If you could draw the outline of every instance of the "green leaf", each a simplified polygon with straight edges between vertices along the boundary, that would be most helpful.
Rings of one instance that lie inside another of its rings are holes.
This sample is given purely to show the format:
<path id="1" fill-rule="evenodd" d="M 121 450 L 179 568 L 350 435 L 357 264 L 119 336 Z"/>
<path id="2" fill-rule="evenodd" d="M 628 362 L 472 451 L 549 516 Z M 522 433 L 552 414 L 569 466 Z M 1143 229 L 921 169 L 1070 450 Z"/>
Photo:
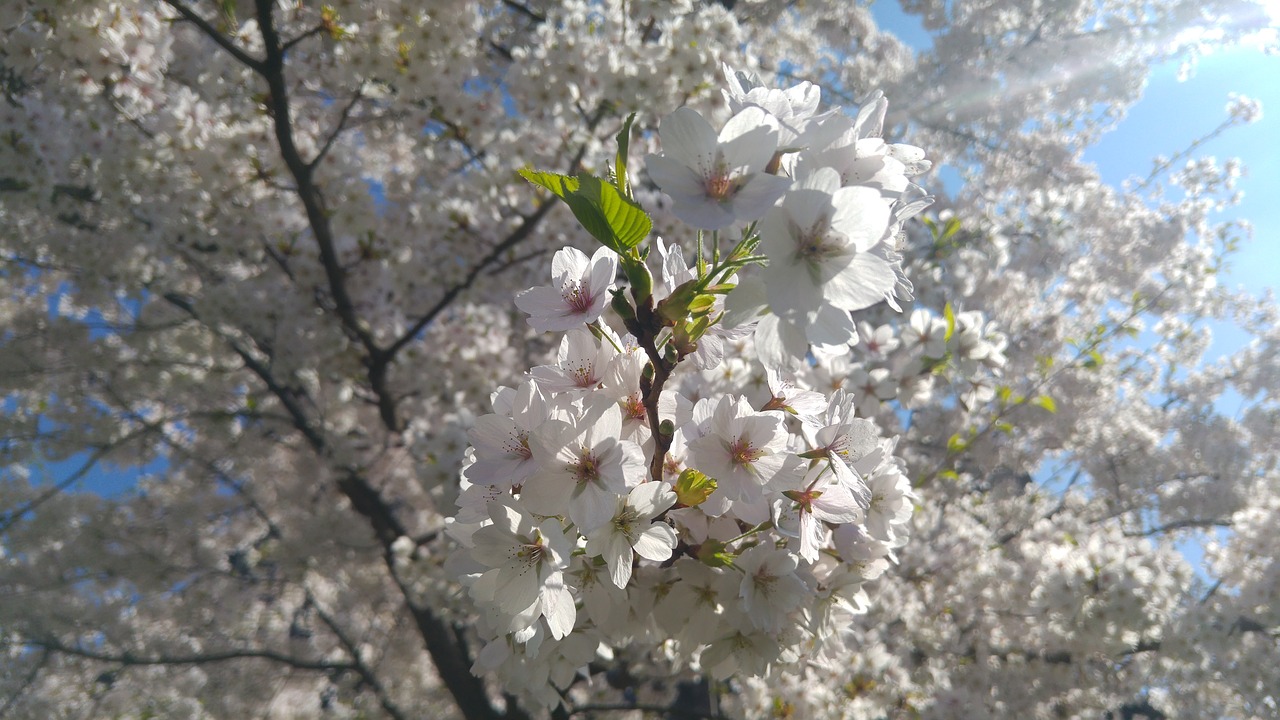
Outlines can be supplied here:
<path id="1" fill-rule="evenodd" d="M 1012 396 L 1012 389 L 1006 385 L 1000 385 L 997 389 L 997 395 L 1002 405 L 1008 405 Z"/>
<path id="2" fill-rule="evenodd" d="M 956 481 L 960 480 L 958 473 L 953 470 L 944 470 L 938 473 L 938 478 Z"/>
<path id="3" fill-rule="evenodd" d="M 636 113 L 632 112 L 627 118 L 617 136 L 618 149 L 615 161 L 616 168 L 615 173 L 616 186 L 625 198 L 631 199 L 633 197 L 628 180 L 627 167 L 630 134 Z"/>
<path id="4" fill-rule="evenodd" d="M 530 183 L 546 189 L 562 199 L 566 199 L 566 196 L 578 190 L 579 186 L 578 178 L 555 173 L 534 170 L 527 167 L 519 170 L 518 174 Z"/>
<path id="5" fill-rule="evenodd" d="M 958 432 L 949 438 L 947 442 L 947 450 L 949 454 L 959 454 L 965 451 L 968 447 L 968 443 Z"/>
<path id="6" fill-rule="evenodd" d="M 1105 359 L 1097 349 L 1090 351 L 1087 358 L 1082 363 L 1083 367 L 1087 369 L 1096 369 L 1102 365 Z"/>
<path id="7" fill-rule="evenodd" d="M 1032 404 L 1036 405 L 1051 413 L 1056 413 L 1057 411 L 1056 402 L 1050 397 L 1046 395 L 1040 395 L 1032 400 Z"/>
<path id="8" fill-rule="evenodd" d="M 1006 434 L 1013 434 L 1014 426 L 1010 423 L 1006 421 L 997 422 L 994 427 L 998 430 Z"/>
<path id="9" fill-rule="evenodd" d="M 944 227 L 941 237 L 942 240 L 947 240 L 954 236 L 962 227 L 958 218 L 953 217 L 948 219 Z"/>
<path id="10" fill-rule="evenodd" d="M 944 315 L 947 325 L 946 332 L 944 338 L 944 342 L 949 342 L 954 334 L 956 323 L 954 310 L 949 302 L 944 307 Z"/>
<path id="11" fill-rule="evenodd" d="M 579 187 L 576 192 L 568 192 L 563 197 L 583 227 L 603 244 L 621 255 L 627 254 L 647 237 L 652 227 L 651 219 L 638 204 L 622 196 L 617 187 L 592 176 L 578 177 Z"/>

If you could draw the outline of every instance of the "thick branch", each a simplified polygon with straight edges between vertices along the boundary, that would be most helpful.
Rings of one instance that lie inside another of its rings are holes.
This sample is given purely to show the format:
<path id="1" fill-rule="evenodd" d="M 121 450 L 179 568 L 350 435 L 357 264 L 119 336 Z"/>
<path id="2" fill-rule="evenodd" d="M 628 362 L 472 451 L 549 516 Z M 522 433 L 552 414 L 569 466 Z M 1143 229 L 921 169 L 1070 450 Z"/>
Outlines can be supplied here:
<path id="1" fill-rule="evenodd" d="M 47 664 L 53 653 L 46 648 L 37 662 L 33 663 L 30 671 L 19 687 L 6 701 L 4 705 L 0 707 L 0 718 L 7 717 L 9 712 L 15 707 L 22 697 L 35 683 L 40 673 Z"/>
<path id="2" fill-rule="evenodd" d="M 386 371 L 374 371 L 375 359 L 381 354 L 373 335 L 357 315 L 354 303 L 346 287 L 345 272 L 339 260 L 328 210 L 322 193 L 314 181 L 315 164 L 324 154 L 319 155 L 310 162 L 303 159 L 295 141 L 284 62 L 284 50 L 273 20 L 273 0 L 256 0 L 259 28 L 262 36 L 266 55 L 260 68 L 269 88 L 269 101 L 277 143 L 283 160 L 296 184 L 296 193 L 303 205 L 320 253 L 320 258 L 335 311 L 345 331 L 363 346 L 370 369 L 370 383 L 378 401 L 379 414 L 387 427 L 399 429 L 394 400 L 386 383 Z"/>

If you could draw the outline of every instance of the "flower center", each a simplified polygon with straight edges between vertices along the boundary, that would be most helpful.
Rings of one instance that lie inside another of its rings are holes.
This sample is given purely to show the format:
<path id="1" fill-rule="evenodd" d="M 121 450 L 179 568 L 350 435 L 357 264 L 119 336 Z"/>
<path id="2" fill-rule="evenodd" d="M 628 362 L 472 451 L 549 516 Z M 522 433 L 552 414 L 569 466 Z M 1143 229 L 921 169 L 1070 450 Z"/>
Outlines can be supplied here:
<path id="1" fill-rule="evenodd" d="M 797 241 L 796 258 L 805 263 L 812 265 L 821 263 L 831 256 L 836 254 L 841 248 L 839 243 L 831 241 L 828 236 L 826 222 L 820 220 L 807 230 L 793 228 Z"/>
<path id="2" fill-rule="evenodd" d="M 542 561 L 546 552 L 546 547 L 543 545 L 541 533 L 537 533 L 531 542 L 527 542 L 520 545 L 517 554 L 529 566 L 535 565 Z"/>
<path id="3" fill-rule="evenodd" d="M 589 482 L 597 482 L 600 478 L 599 461 L 591 452 L 588 448 L 583 448 L 580 453 L 579 461 L 573 465 L 571 467 L 576 482 L 580 485 Z"/>
<path id="4" fill-rule="evenodd" d="M 748 465 L 755 462 L 764 455 L 764 451 L 755 447 L 750 441 L 742 439 L 737 439 L 729 448 L 731 461 L 737 465 Z"/>
<path id="5" fill-rule="evenodd" d="M 633 529 L 639 519 L 638 513 L 629 507 L 614 517 L 613 524 L 617 532 L 628 538 L 629 540 L 634 539 L 633 534 Z"/>
<path id="6" fill-rule="evenodd" d="M 527 460 L 532 458 L 532 453 L 529 445 L 528 434 L 524 432 L 518 432 L 511 435 L 503 447 L 504 452 L 509 455 L 513 455 L 521 458 Z"/>
<path id="7" fill-rule="evenodd" d="M 593 298 L 590 292 L 584 290 L 579 282 L 571 280 L 565 282 L 561 289 L 562 297 L 568 306 L 577 314 L 584 314 L 588 312 L 592 304 Z"/>
<path id="8" fill-rule="evenodd" d="M 718 201 L 723 201 L 731 197 L 734 193 L 735 189 L 733 180 L 729 176 L 727 169 L 717 169 L 713 174 L 705 179 L 704 187 L 706 192 L 709 197 Z"/>
<path id="9" fill-rule="evenodd" d="M 643 420 L 646 416 L 646 411 L 641 398 L 637 395 L 630 395 L 624 403 L 624 413 L 628 419 L 637 420 Z"/>
<path id="10" fill-rule="evenodd" d="M 584 361 L 570 366 L 567 373 L 573 380 L 576 386 L 582 388 L 590 388 L 596 384 L 596 378 L 594 374 L 594 363 Z"/>

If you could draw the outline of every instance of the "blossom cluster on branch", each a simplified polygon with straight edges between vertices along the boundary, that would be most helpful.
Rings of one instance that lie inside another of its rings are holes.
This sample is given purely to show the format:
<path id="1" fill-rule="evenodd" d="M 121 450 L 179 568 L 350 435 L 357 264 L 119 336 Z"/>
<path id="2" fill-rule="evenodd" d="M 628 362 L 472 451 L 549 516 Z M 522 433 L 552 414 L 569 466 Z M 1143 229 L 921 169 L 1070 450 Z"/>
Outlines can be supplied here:
<path id="1" fill-rule="evenodd" d="M 602 192 L 600 179 L 525 175 L 563 197 L 583 222 L 603 242 L 591 258 L 570 246 L 554 254 L 551 286 L 533 287 L 515 298 L 537 331 L 565 331 L 554 364 L 535 367 L 520 385 L 493 394 L 494 414 L 478 416 L 470 433 L 473 449 L 450 533 L 463 547 L 451 564 L 468 585 L 486 642 L 474 670 L 497 672 L 504 687 L 525 691 L 544 706 L 562 702 L 557 692 L 601 647 L 634 646 L 718 677 L 765 674 L 771 665 L 838 661 L 848 650 L 841 628 L 868 604 L 864 582 L 878 578 L 906 540 L 914 495 L 894 446 L 843 389 L 825 395 L 798 383 L 790 368 L 811 368 L 821 355 L 841 356 L 860 339 L 849 312 L 911 293 L 891 245 L 905 220 L 929 202 L 906 178 L 927 166 L 921 151 L 879 139 L 886 100 L 871 96 L 855 120 L 836 109 L 818 115 L 819 88 L 807 82 L 784 91 L 762 88 L 755 77 L 726 68 L 726 97 L 734 114 L 718 132 L 696 111 L 682 107 L 659 125 L 664 154 L 647 157 L 648 174 L 674 201 L 675 215 L 702 231 L 691 261 L 680 247 L 624 235 L 630 228 L 601 196 L 634 211 L 625 164 L 630 123 L 623 127 L 612 187 Z M 767 400 L 744 383 L 712 380 L 721 364 L 761 362 L 768 370 Z M 937 359 L 947 330 L 921 316 L 912 341 Z M 646 257 L 661 261 L 656 284 Z M 627 282 L 614 285 L 619 263 Z"/>

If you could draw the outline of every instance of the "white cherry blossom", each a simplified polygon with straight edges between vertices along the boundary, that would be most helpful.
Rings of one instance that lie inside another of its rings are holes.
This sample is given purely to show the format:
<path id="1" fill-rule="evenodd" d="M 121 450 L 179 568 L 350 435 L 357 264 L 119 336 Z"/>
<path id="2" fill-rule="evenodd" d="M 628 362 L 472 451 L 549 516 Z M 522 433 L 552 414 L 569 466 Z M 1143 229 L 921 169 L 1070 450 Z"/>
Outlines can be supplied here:
<path id="1" fill-rule="evenodd" d="M 608 565 L 612 580 L 617 587 L 624 588 L 630 580 L 634 555 L 653 561 L 664 561 L 670 557 L 677 541 L 675 533 L 670 526 L 653 520 L 677 502 L 675 493 L 664 482 L 647 482 L 632 488 L 626 497 L 619 499 L 617 509 L 610 521 L 587 534 L 586 554 L 602 557 Z"/>
<path id="2" fill-rule="evenodd" d="M 616 272 L 617 256 L 612 250 L 601 246 L 591 258 L 575 248 L 565 247 L 554 254 L 552 268 L 552 285 L 535 287 L 516 294 L 515 305 L 530 316 L 527 322 L 536 329 L 543 331 L 563 331 L 594 322 L 599 318 L 607 303 Z"/>
<path id="3" fill-rule="evenodd" d="M 665 154 L 646 156 L 647 171 L 663 191 L 672 197 L 676 216 L 694 227 L 716 231 L 736 223 L 758 220 L 790 188 L 791 180 L 765 173 L 777 147 L 777 132 L 766 113 L 758 107 L 749 107 L 736 114 L 718 134 L 700 114 L 690 108 L 682 107 L 663 118 L 659 128 Z"/>

